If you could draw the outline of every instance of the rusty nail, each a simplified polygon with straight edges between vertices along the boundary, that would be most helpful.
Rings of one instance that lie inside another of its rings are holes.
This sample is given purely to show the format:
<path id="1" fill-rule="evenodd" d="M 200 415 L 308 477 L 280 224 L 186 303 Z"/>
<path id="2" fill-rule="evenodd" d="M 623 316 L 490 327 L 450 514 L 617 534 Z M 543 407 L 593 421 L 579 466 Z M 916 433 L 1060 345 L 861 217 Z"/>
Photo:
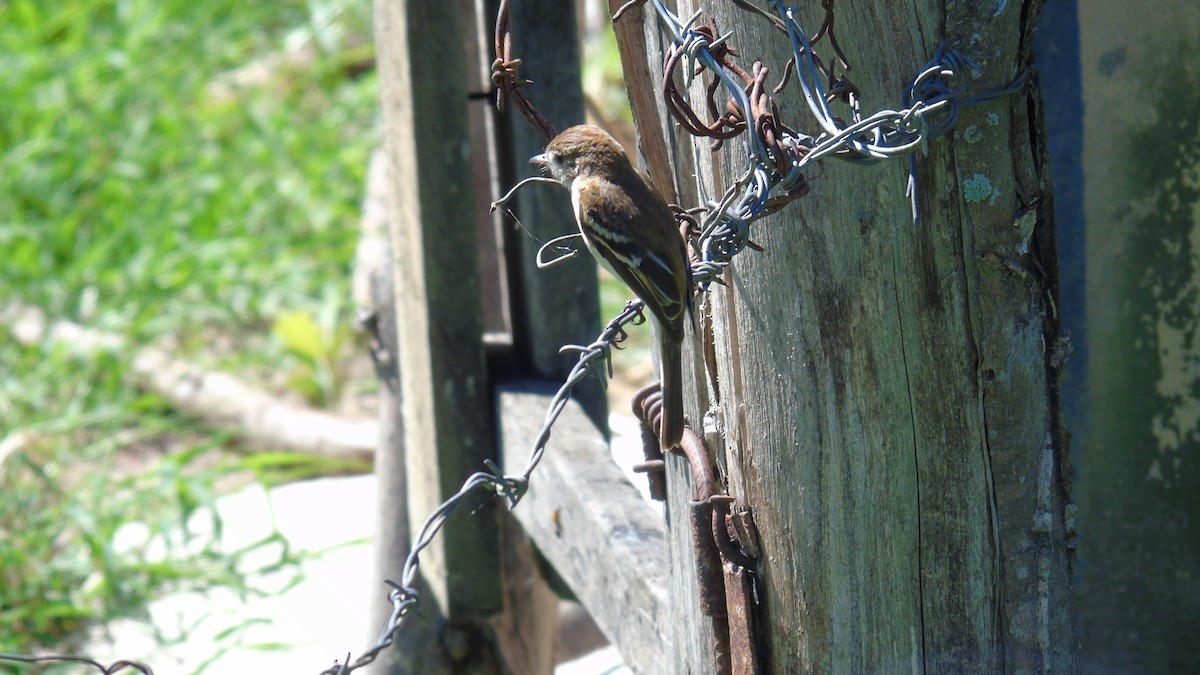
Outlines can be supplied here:
<path id="1" fill-rule="evenodd" d="M 751 511 L 743 510 L 726 516 L 726 522 L 730 533 L 738 543 L 741 549 L 750 557 L 757 560 L 762 556 Z"/>
<path id="2" fill-rule="evenodd" d="M 633 466 L 634 473 L 646 473 L 651 498 L 657 501 L 664 501 L 666 497 L 665 461 L 661 459 L 639 463 Z"/>
<path id="3" fill-rule="evenodd" d="M 727 619 L 731 671 L 732 675 L 756 675 L 761 672 L 753 630 L 753 603 L 752 579 L 748 570 L 744 568 L 730 565 L 724 565 L 724 584 L 726 593 Z"/>
<path id="4" fill-rule="evenodd" d="M 659 501 L 664 501 L 666 497 L 666 488 L 665 465 L 655 430 L 659 427 L 657 416 L 661 411 L 661 403 L 655 408 L 654 403 L 661 400 L 660 385 L 656 382 L 639 390 L 634 396 L 631 405 L 634 414 L 640 422 L 643 454 L 646 460 L 634 467 L 635 472 L 646 473 L 651 497 Z"/>
<path id="5" fill-rule="evenodd" d="M 701 610 L 706 616 L 718 617 L 726 615 L 725 602 L 725 593 L 721 557 L 711 534 L 709 524 L 713 517 L 713 505 L 707 501 L 693 501 L 689 503 L 690 513 L 690 526 L 696 570 L 699 588 L 699 598 Z"/>
<path id="6" fill-rule="evenodd" d="M 721 554 L 724 560 L 744 568 L 754 569 L 755 560 L 744 553 L 740 545 L 731 538 L 727 521 L 730 511 L 731 504 L 736 500 L 732 497 L 727 495 L 714 495 L 708 500 L 713 506 L 711 525 L 711 530 L 715 545 Z"/>

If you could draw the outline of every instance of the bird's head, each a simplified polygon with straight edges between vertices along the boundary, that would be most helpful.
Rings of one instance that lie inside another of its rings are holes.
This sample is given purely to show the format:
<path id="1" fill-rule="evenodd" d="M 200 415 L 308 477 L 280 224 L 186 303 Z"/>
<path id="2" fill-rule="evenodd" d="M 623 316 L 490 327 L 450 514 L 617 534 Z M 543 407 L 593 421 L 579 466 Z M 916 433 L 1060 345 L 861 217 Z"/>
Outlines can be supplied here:
<path id="1" fill-rule="evenodd" d="M 547 146 L 545 151 L 529 160 L 568 187 L 578 175 L 605 174 L 630 170 L 631 164 L 621 145 L 610 135 L 598 127 L 587 125 L 577 125 L 569 128 L 558 134 Z"/>

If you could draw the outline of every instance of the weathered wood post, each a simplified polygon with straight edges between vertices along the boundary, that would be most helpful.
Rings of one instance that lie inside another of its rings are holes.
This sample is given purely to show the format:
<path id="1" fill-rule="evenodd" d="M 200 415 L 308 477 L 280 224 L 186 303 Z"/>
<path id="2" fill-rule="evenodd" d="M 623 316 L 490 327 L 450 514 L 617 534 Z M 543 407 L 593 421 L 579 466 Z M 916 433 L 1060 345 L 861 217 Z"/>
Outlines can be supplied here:
<path id="1" fill-rule="evenodd" d="M 395 352 L 402 439 L 381 449 L 377 470 L 387 472 L 380 481 L 382 523 L 395 522 L 395 531 L 380 535 L 379 572 L 395 578 L 412 543 L 394 535 L 417 532 L 424 518 L 458 490 L 464 479 L 494 455 L 487 373 L 484 355 L 479 255 L 477 247 L 467 109 L 464 16 L 468 3 L 432 3 L 380 0 L 376 4 L 377 51 L 388 175 L 386 204 L 396 311 L 382 333 L 396 334 Z M 456 516 L 421 557 L 426 622 L 401 632 L 396 647 L 378 660 L 373 672 L 501 672 L 503 667 L 495 637 L 486 619 L 503 608 L 497 505 L 483 495 L 464 510 L 478 509 L 468 517 Z M 396 404 L 394 396 L 385 396 L 382 402 Z"/>
<path id="2" fill-rule="evenodd" d="M 595 268 L 579 265 L 546 273 L 536 271 L 527 235 L 498 231 L 485 212 L 498 187 L 529 171 L 527 159 L 546 143 L 534 137 L 514 109 L 501 121 L 492 116 L 489 68 L 495 5 L 473 0 L 439 3 L 377 0 L 376 27 L 386 155 L 389 163 L 388 218 L 395 315 L 382 317 L 381 336 L 396 335 L 388 351 L 398 367 L 384 372 L 382 404 L 398 405 L 403 437 L 384 444 L 377 463 L 381 493 L 378 573 L 397 577 L 423 520 L 498 453 L 492 377 L 562 377 L 573 358 L 557 354 L 561 344 L 590 339 L 598 329 Z M 498 499 L 480 490 L 475 501 L 463 504 L 421 556 L 423 620 L 408 620 L 393 649 L 377 662 L 376 672 L 494 672 L 549 673 L 554 665 L 558 600 L 541 578 L 530 543 Z M 515 11 L 531 73 L 546 87 L 541 112 L 564 126 L 583 117 L 573 8 L 551 0 L 529 1 Z M 568 203 L 532 193 L 515 206 L 537 236 L 573 227 Z M 579 391 L 594 421 L 604 422 L 604 400 L 594 382 Z M 390 606 L 379 602 L 374 613 L 385 616 Z"/>
<path id="3" fill-rule="evenodd" d="M 1029 671 L 1072 672 L 1075 664 L 1065 510 L 1069 477 L 1058 414 L 1055 252 L 1036 92 L 1035 87 L 964 110 L 952 133 L 933 141 L 916 160 L 920 224 L 905 193 L 909 164 L 906 158 L 863 167 L 826 159 L 809 175 L 813 193 L 753 226 L 752 238 L 766 249 L 736 257 L 722 286 L 700 299 L 701 335 L 694 342 L 690 423 L 705 431 L 731 495 L 754 514 L 763 554 L 757 567 L 761 651 L 768 672 Z M 944 41 L 981 65 L 981 77 L 961 80 L 979 94 L 1004 87 L 1026 69 L 1037 3 L 889 2 L 837 4 L 837 38 L 851 60 L 864 111 L 900 107 L 901 92 Z M 702 140 L 699 166 L 693 166 L 695 141 L 667 123 L 660 105 L 634 105 L 648 158 L 669 134 L 674 187 L 684 207 L 698 203 L 692 175 L 698 172 L 710 195 L 719 195 L 744 169 L 744 150 L 736 140 L 713 155 Z M 712 12 L 738 49 L 743 68 L 760 59 L 781 76 L 791 43 L 765 21 L 730 4 L 680 1 L 677 13 Z M 687 583 L 673 583 L 668 629 L 676 660 L 698 673 L 714 670 L 711 638 Z M 683 501 L 694 492 L 681 459 L 671 457 L 669 519 L 673 573 L 686 568 L 690 554 Z M 644 56 L 623 48 L 625 70 L 661 73 L 663 39 L 650 4 L 623 17 L 635 26 L 617 28 L 649 37 Z M 815 135 L 795 86 L 776 96 L 786 122 Z M 799 12 L 814 33 L 824 12 L 811 2 Z M 699 353 L 705 339 L 715 355 L 715 371 L 708 372 Z M 702 85 L 691 90 L 698 111 Z"/>

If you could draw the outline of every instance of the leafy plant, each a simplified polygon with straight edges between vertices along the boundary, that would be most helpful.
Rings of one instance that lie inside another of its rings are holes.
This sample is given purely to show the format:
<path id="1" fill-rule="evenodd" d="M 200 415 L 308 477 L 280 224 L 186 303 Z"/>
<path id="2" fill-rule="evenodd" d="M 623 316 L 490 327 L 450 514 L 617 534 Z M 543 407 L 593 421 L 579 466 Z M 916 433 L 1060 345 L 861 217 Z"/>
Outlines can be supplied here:
<path id="1" fill-rule="evenodd" d="M 348 322 L 342 320 L 342 298 L 335 289 L 327 288 L 326 301 L 317 315 L 307 311 L 285 311 L 276 318 L 272 332 L 295 362 L 288 377 L 288 384 L 315 405 L 324 406 L 337 399 L 341 392 L 346 378 L 343 365 L 343 348 L 353 336 Z"/>
<path id="2" fill-rule="evenodd" d="M 0 580 L 0 652 L 27 653 L 40 647 L 61 651 L 77 642 L 85 625 L 118 617 L 142 617 L 147 601 L 167 591 L 218 585 L 249 591 L 242 562 L 247 552 L 222 552 L 218 544 L 222 524 L 215 508 L 216 482 L 245 472 L 236 462 L 218 461 L 222 439 L 181 438 L 179 424 L 163 406 L 124 387 L 118 377 L 104 382 L 115 365 L 100 359 L 80 369 L 99 385 L 72 411 L 73 399 L 57 399 L 47 390 L 17 393 L 10 387 L 0 390 L 0 412 L 31 412 L 39 406 L 60 409 L 62 416 L 26 426 L 0 439 Z M 34 348 L 15 351 L 10 345 L 0 350 L 7 362 L 21 366 L 37 359 L 51 364 L 67 356 Z M 177 445 L 186 439 L 188 449 L 164 454 L 132 470 L 123 468 L 131 457 L 114 449 L 139 446 L 142 454 L 159 455 L 163 445 Z M 112 406 L 88 406 L 101 397 L 110 398 Z M 198 517 L 209 524 L 197 530 Z"/>

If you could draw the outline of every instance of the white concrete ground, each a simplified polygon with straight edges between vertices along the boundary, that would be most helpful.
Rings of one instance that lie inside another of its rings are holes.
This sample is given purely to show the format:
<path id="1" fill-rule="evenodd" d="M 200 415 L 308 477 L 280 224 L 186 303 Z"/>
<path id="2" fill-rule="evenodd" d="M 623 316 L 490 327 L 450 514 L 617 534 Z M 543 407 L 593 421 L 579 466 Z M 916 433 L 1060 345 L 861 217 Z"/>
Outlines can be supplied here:
<path id="1" fill-rule="evenodd" d="M 229 675 L 268 673 L 316 673 L 350 653 L 356 656 L 368 646 L 368 637 L 380 627 L 368 625 L 367 616 L 372 594 L 387 592 L 385 587 L 374 575 L 369 539 L 375 527 L 375 484 L 373 475 L 312 480 L 280 486 L 267 493 L 257 484 L 218 500 L 218 509 L 224 524 L 223 541 L 226 551 L 244 547 L 270 535 L 272 520 L 295 552 L 319 554 L 301 563 L 302 580 L 275 596 L 242 598 L 229 591 L 169 596 L 151 605 L 151 622 L 122 621 L 110 627 L 110 639 L 97 640 L 84 653 L 105 664 L 121 659 L 137 659 L 151 666 L 158 675 L 188 674 L 202 672 Z M 628 674 L 614 648 L 606 648 L 558 668 L 555 675 Z M 638 451 L 618 442 L 619 463 L 626 467 L 639 460 Z M 295 580 L 290 572 L 265 579 L 263 587 L 282 589 Z M 628 422 L 616 420 L 615 436 L 630 437 Z M 157 647 L 152 627 L 171 644 Z M 264 551 L 263 561 L 271 560 L 272 551 Z"/>
<path id="2" fill-rule="evenodd" d="M 151 605 L 151 622 L 123 621 L 111 627 L 112 644 L 99 643 L 88 649 L 89 657 L 106 662 L 127 657 L 143 661 L 162 674 L 207 672 L 218 673 L 317 673 L 349 651 L 357 654 L 365 645 L 368 633 L 367 610 L 371 592 L 384 592 L 384 585 L 372 583 L 369 537 L 373 531 L 375 489 L 372 475 L 314 480 L 279 486 L 268 494 L 257 484 L 218 500 L 218 509 L 224 524 L 222 540 L 226 551 L 246 546 L 269 536 L 273 520 L 296 554 L 325 552 L 301 563 L 302 580 L 278 595 L 240 597 L 226 590 L 205 594 L 189 593 L 170 596 Z M 264 578 L 262 585 L 274 591 L 294 582 L 294 569 Z M 169 641 L 166 647 L 156 647 L 153 629 Z M 277 551 L 263 550 L 262 563 L 278 555 Z M 187 632 L 186 640 L 170 644 Z"/>

